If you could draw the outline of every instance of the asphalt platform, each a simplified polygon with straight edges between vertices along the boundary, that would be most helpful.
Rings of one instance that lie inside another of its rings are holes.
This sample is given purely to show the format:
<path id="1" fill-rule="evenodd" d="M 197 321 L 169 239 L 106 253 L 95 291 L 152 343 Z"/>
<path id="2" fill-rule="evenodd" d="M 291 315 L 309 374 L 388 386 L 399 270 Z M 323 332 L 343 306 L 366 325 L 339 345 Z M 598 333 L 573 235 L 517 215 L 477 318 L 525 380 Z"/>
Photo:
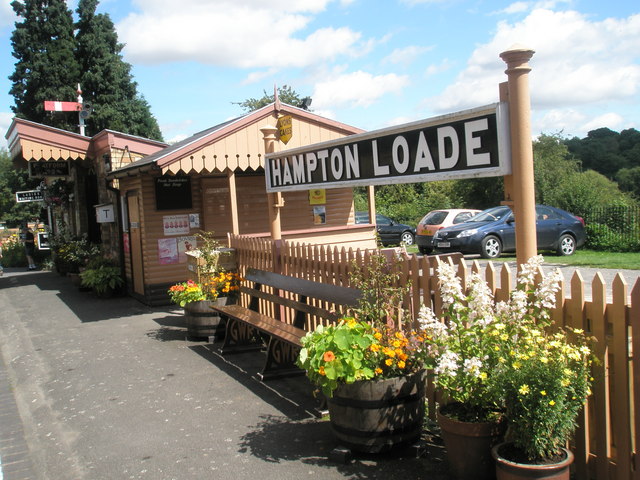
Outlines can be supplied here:
<path id="1" fill-rule="evenodd" d="M 200 479 L 304 479 L 448 479 L 446 457 L 435 427 L 427 423 L 421 444 L 378 455 L 355 454 L 351 461 L 344 462 L 330 454 L 338 446 L 326 419 L 316 416 L 318 404 L 305 376 L 261 382 L 256 378 L 263 358 L 260 351 L 221 358 L 216 345 L 187 339 L 181 309 L 170 307 L 148 307 L 129 297 L 101 299 L 72 285 L 70 279 L 51 272 L 6 269 L 0 280 L 0 446 L 1 480 L 35 479 L 39 480 Z"/>

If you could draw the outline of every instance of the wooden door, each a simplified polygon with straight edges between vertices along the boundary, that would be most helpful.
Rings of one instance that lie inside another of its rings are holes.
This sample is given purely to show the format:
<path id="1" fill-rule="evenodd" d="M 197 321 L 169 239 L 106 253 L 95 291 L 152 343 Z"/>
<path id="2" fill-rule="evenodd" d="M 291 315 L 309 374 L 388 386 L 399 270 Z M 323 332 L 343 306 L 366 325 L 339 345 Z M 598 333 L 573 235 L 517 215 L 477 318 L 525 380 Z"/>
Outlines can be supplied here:
<path id="1" fill-rule="evenodd" d="M 128 221 L 130 240 L 130 258 L 133 282 L 133 291 L 137 294 L 144 295 L 144 281 L 143 258 L 140 220 L 139 199 L 138 192 L 127 192 L 127 199 Z"/>

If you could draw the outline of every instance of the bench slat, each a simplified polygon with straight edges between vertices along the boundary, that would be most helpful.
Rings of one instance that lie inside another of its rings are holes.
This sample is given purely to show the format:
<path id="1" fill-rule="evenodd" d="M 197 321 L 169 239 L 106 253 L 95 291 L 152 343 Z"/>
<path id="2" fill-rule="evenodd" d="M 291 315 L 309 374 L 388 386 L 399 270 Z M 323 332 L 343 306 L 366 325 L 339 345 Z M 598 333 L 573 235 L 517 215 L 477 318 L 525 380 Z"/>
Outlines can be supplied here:
<path id="1" fill-rule="evenodd" d="M 249 269 L 244 277 L 248 280 L 261 284 L 270 286 L 308 297 L 326 301 L 341 305 L 352 306 L 356 306 L 358 299 L 362 296 L 360 290 L 354 288 L 320 283 L 300 278 L 291 277 L 271 272 L 254 269 Z"/>
<path id="2" fill-rule="evenodd" d="M 240 291 L 254 297 L 256 297 L 267 301 L 285 306 L 297 311 L 301 311 L 305 313 L 332 321 L 336 321 L 340 317 L 340 313 L 332 311 L 316 306 L 307 304 L 294 299 L 287 298 L 261 290 L 257 290 L 249 287 L 241 287 Z"/>

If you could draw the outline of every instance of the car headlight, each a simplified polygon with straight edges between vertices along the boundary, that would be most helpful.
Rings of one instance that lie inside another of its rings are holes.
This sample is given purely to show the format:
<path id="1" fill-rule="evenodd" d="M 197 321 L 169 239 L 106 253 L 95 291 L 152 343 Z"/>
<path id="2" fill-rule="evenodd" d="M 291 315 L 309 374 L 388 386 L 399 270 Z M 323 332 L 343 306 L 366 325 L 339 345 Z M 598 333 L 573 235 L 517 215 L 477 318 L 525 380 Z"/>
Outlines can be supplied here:
<path id="1" fill-rule="evenodd" d="M 458 234 L 456 238 L 462 238 L 474 235 L 479 231 L 475 228 L 473 229 L 464 230 Z"/>

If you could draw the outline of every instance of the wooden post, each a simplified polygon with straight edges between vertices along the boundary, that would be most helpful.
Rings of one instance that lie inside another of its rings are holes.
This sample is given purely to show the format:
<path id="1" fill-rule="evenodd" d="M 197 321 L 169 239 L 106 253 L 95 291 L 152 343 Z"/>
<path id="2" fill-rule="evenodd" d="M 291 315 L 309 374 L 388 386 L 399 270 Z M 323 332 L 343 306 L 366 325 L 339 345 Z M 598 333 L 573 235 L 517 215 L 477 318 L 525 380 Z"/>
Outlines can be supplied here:
<path id="1" fill-rule="evenodd" d="M 504 190 L 504 199 L 500 204 L 511 206 L 509 207 L 513 208 L 513 174 L 503 176 Z M 508 82 L 503 82 L 499 84 L 499 98 L 500 102 L 509 102 L 508 87 Z"/>
<path id="2" fill-rule="evenodd" d="M 524 264 L 537 253 L 535 198 L 531 120 L 530 98 L 528 80 L 528 75 L 531 70 L 528 62 L 534 54 L 533 50 L 519 46 L 514 46 L 499 55 L 507 65 L 509 109 L 510 117 L 510 129 L 512 160 L 512 182 L 511 186 L 514 203 L 516 242 L 516 258 L 519 266 Z"/>
<path id="3" fill-rule="evenodd" d="M 239 235 L 239 222 L 237 200 L 237 193 L 235 173 L 233 170 L 229 169 L 227 172 L 227 177 L 229 190 L 229 194 L 231 202 L 231 209 L 232 231 L 234 235 Z"/>
<path id="4" fill-rule="evenodd" d="M 280 192 L 274 193 L 267 193 L 268 201 L 268 208 L 271 231 L 270 229 L 271 237 L 274 240 L 281 240 L 281 234 L 280 209 L 283 205 L 283 201 Z M 272 153 L 275 151 L 275 145 L 277 128 L 269 125 L 267 125 L 259 130 L 262 132 L 265 146 L 265 154 Z"/>
<path id="5" fill-rule="evenodd" d="M 367 186 L 368 210 L 369 218 L 369 223 L 376 224 L 376 214 L 375 191 L 375 187 L 372 185 Z"/>

